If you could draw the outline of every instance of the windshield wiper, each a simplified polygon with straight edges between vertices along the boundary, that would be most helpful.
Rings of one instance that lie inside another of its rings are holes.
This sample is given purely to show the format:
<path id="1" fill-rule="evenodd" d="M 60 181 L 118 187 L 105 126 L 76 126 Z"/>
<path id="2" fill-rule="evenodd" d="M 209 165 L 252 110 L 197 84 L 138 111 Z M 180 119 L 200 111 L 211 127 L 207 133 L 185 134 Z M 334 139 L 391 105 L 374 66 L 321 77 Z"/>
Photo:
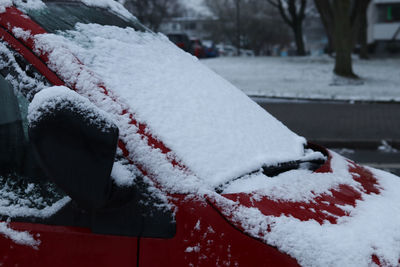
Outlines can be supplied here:
<path id="1" fill-rule="evenodd" d="M 325 158 L 317 158 L 319 159 L 307 160 L 300 160 L 292 161 L 281 163 L 275 164 L 277 165 L 264 166 L 261 168 L 263 174 L 269 177 L 273 177 L 285 172 L 292 170 L 299 169 L 307 169 L 313 171 L 317 169 L 325 162 Z M 243 177 L 260 172 L 257 170 L 241 176 L 230 180 L 214 188 L 217 193 L 222 193 L 227 186 L 233 182 L 243 178 Z"/>

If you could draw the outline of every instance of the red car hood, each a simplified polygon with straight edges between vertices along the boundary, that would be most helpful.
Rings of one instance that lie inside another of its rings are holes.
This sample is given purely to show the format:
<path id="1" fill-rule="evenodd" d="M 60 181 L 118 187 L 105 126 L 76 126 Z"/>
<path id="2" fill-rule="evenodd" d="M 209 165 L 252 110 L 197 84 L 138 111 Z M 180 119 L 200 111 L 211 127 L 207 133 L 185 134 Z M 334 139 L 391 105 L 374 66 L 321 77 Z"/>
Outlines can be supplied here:
<path id="1" fill-rule="evenodd" d="M 399 211 L 400 204 L 390 197 L 395 196 L 388 192 L 390 185 L 386 179 L 399 179 L 395 176 L 379 171 L 362 167 L 330 151 L 329 156 L 325 164 L 312 174 L 320 180 L 324 177 L 345 176 L 345 172 L 349 175 L 338 183 L 322 189 L 315 183 L 316 191 L 311 190 L 310 195 L 302 200 L 284 194 L 271 191 L 240 192 L 211 196 L 209 200 L 212 204 L 232 225 L 251 236 L 273 246 L 297 259 L 300 264 L 306 266 L 368 266 L 373 263 L 394 266 L 399 264 L 399 248 L 393 253 L 393 242 L 398 244 L 399 226 L 398 216 L 392 217 L 393 212 Z M 338 160 L 347 165 L 348 169 L 343 172 L 338 167 Z M 271 179 L 286 179 L 279 176 Z M 307 183 L 308 177 L 304 177 L 304 183 Z"/>

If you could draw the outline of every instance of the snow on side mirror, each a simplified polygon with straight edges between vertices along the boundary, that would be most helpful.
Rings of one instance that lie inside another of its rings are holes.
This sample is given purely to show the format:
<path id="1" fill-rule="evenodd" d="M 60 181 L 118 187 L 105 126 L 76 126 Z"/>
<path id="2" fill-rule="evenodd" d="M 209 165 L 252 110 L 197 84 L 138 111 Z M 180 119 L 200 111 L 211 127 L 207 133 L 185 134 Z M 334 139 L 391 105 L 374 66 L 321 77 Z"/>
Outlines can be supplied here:
<path id="1" fill-rule="evenodd" d="M 110 196 L 111 186 L 111 180 L 110 176 L 114 161 L 118 139 L 119 132 L 117 127 L 107 115 L 88 100 L 68 88 L 60 86 L 47 88 L 36 94 L 29 107 L 28 117 L 29 123 L 29 137 L 40 165 L 48 177 L 52 180 L 66 193 L 81 206 L 88 209 L 97 209 L 105 206 Z"/>

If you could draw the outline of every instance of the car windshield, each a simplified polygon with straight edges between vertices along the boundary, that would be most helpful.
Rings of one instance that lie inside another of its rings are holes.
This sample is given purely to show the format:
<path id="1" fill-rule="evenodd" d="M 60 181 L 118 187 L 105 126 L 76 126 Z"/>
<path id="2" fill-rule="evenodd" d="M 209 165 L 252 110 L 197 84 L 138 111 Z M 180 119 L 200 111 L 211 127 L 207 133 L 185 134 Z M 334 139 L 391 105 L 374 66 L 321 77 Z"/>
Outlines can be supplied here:
<path id="1" fill-rule="evenodd" d="M 146 31 L 147 29 L 132 16 L 131 18 L 124 18 L 124 17 L 105 9 L 97 7 L 90 7 L 80 2 L 53 1 L 45 2 L 46 8 L 38 9 L 33 9 L 27 10 L 29 16 L 45 29 L 49 32 L 53 33 L 59 31 L 72 30 L 77 23 L 94 23 L 102 25 L 108 25 L 117 26 L 123 28 L 130 27 L 140 31 Z"/>
<path id="2" fill-rule="evenodd" d="M 132 155 L 158 177 L 165 178 L 167 183 L 172 184 L 183 179 L 175 169 L 171 170 L 165 160 L 178 161 L 193 174 L 210 187 L 217 186 L 234 178 L 239 177 L 265 166 L 272 166 L 281 163 L 309 159 L 311 151 L 305 150 L 306 140 L 294 133 L 246 96 L 245 94 L 169 41 L 165 36 L 147 31 L 143 32 L 132 28 L 112 27 L 96 23 L 77 22 L 73 27 L 71 22 L 69 28 L 61 31 L 59 26 L 54 34 L 37 35 L 37 43 L 48 52 L 50 61 L 61 77 L 79 85 L 81 92 L 93 92 L 97 90 L 93 85 L 99 83 L 107 85 L 107 89 L 117 95 L 118 100 L 129 105 L 129 109 L 140 123 L 147 125 L 146 134 L 150 134 L 162 142 L 170 151 L 165 158 L 160 149 L 149 150 L 149 143 L 134 134 L 136 130 L 121 121 L 120 136 L 124 137 Z M 113 113 L 119 109 L 99 102 L 103 98 L 89 96 L 100 108 Z M 82 71 L 82 66 L 74 64 L 76 57 L 90 70 L 87 74 L 72 78 L 69 74 Z M 66 65 L 65 57 L 59 56 L 65 54 L 65 48 L 72 52 L 71 63 Z M 101 81 L 86 82 L 79 77 L 91 77 L 93 73 L 97 74 L 92 79 L 101 77 Z M 70 8 L 69 3 L 61 8 Z M 38 10 L 39 15 L 47 12 Z M 69 12 L 64 9 L 61 14 Z"/>

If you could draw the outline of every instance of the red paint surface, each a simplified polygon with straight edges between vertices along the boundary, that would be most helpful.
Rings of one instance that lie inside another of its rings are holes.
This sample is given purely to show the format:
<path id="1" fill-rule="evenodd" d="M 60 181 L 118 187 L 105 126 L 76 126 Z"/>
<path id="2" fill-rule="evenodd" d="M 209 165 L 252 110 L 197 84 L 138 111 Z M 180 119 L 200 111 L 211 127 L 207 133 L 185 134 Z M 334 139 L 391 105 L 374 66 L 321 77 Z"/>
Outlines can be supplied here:
<path id="1" fill-rule="evenodd" d="M 338 217 L 348 216 L 348 214 L 337 206 L 350 205 L 355 207 L 357 201 L 362 200 L 362 196 L 359 190 L 347 185 L 338 185 L 338 188 L 329 190 L 330 193 L 326 193 L 319 195 L 307 202 L 281 201 L 271 199 L 267 197 L 259 197 L 253 198 L 251 194 L 240 193 L 238 194 L 224 194 L 223 196 L 229 199 L 237 202 L 246 207 L 257 207 L 264 215 L 277 217 L 283 215 L 293 217 L 303 221 L 314 220 L 321 224 L 327 221 L 336 225 Z M 371 172 L 364 168 L 355 164 L 351 164 L 349 171 L 355 181 L 360 183 L 363 193 L 368 194 L 380 194 L 379 184 Z M 331 156 L 316 172 L 331 172 Z M 217 203 L 212 203 L 217 207 Z M 241 227 L 239 224 L 235 226 Z"/>
<path id="2" fill-rule="evenodd" d="M 34 238 L 42 242 L 37 249 L 24 245 L 19 245 L 1 235 L 0 238 L 0 265 L 7 267 L 15 266 L 22 267 L 107 267 L 115 266 L 122 267 L 132 267 L 136 266 L 137 256 L 137 238 L 133 238 L 92 234 L 88 229 L 73 227 L 50 226 L 26 223 L 11 223 L 10 228 L 21 231 L 29 231 Z"/>
<path id="3" fill-rule="evenodd" d="M 171 239 L 142 238 L 140 243 L 139 266 L 202 266 L 206 267 L 215 266 L 255 266 L 259 267 L 266 266 L 299 266 L 295 260 L 273 248 L 245 235 L 231 225 L 214 209 L 206 202 L 202 202 L 194 200 L 184 200 L 185 196 L 174 196 L 177 209 L 176 217 L 177 223 L 177 232 L 175 237 Z"/>

